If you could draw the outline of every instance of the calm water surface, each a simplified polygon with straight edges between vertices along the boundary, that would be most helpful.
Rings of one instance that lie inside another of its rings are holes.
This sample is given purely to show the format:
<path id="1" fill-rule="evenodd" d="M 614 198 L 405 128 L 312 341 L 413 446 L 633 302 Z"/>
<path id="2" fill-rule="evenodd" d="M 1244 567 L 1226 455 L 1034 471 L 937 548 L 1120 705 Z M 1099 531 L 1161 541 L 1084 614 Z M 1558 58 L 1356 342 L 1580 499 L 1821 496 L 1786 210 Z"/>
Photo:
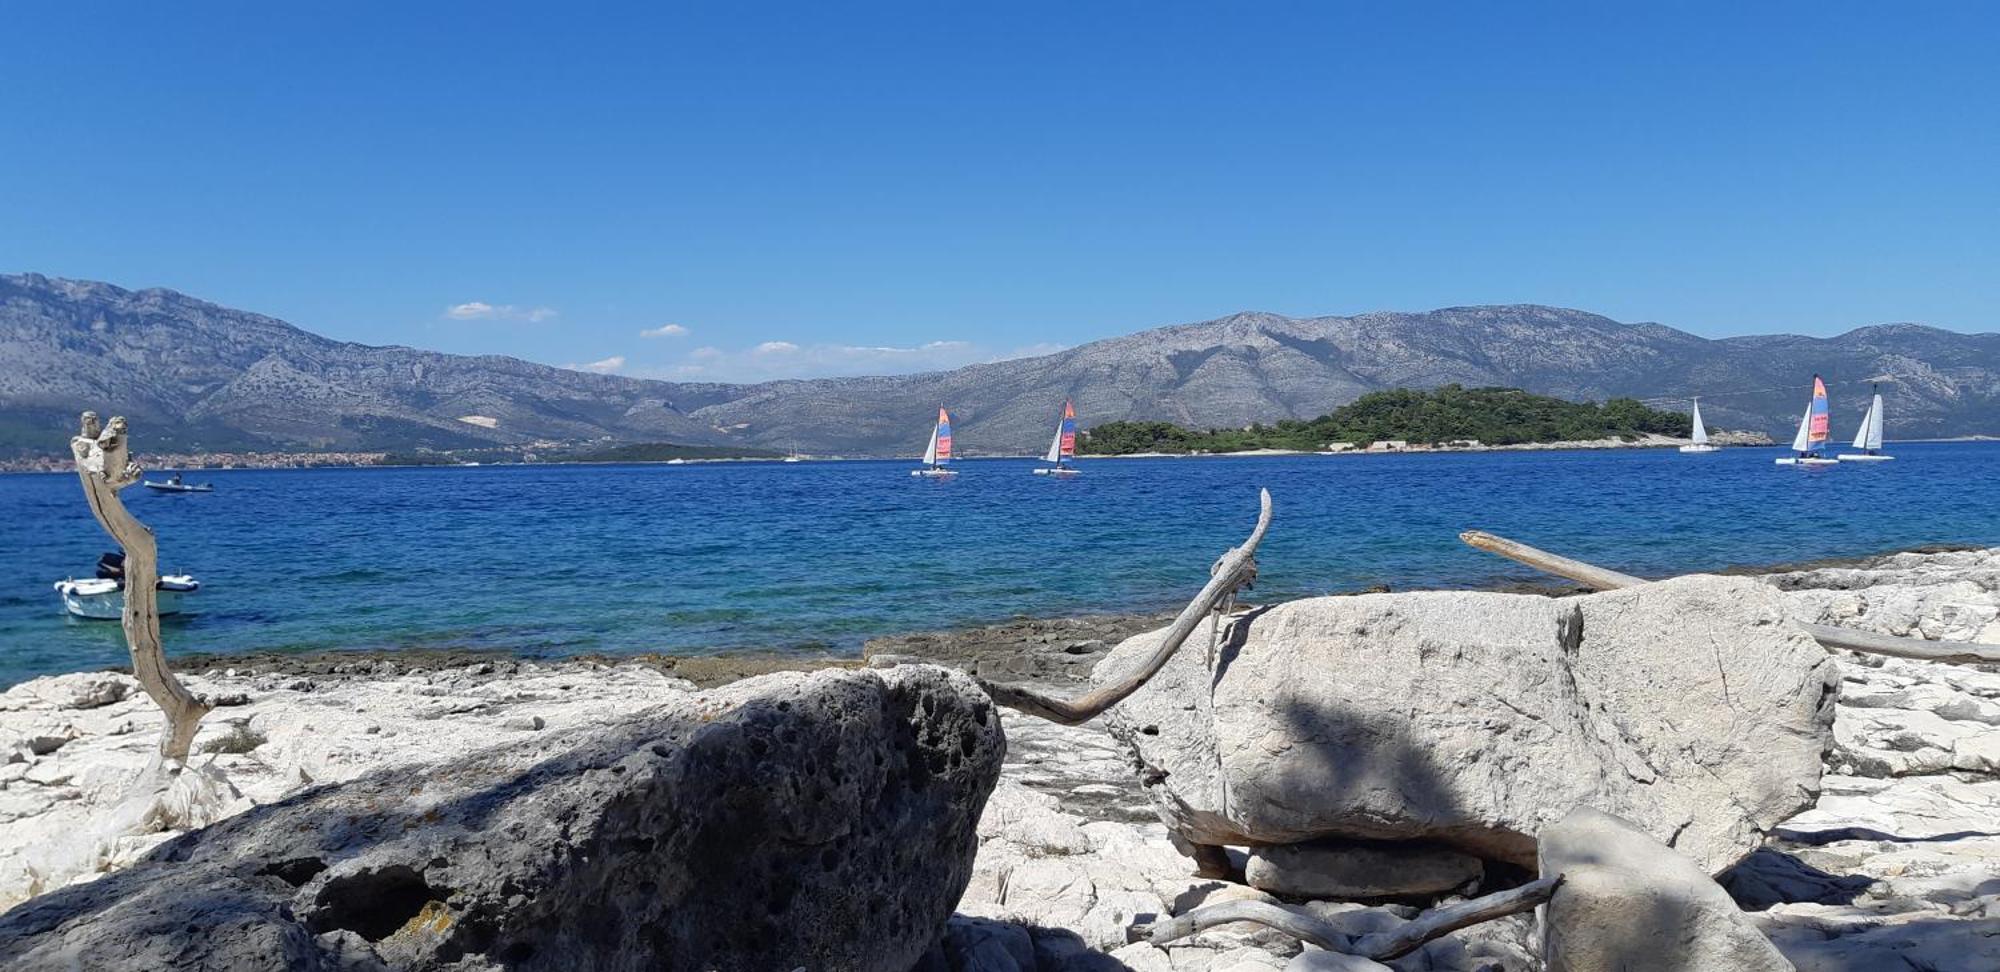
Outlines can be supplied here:
<path id="1" fill-rule="evenodd" d="M 481 646 L 539 653 L 664 651 L 694 653 L 746 647 L 848 652 L 872 635 L 1037 615 L 1164 608 L 1182 603 L 1204 581 L 1209 564 L 1252 526 L 1259 485 L 1273 491 L 1277 517 L 1263 552 L 1259 598 L 1370 587 L 1475 586 L 1537 576 L 1461 546 L 1456 533 L 1477 526 L 1638 574 L 1871 553 L 1929 543 L 2000 544 L 2000 443 L 1892 443 L 1896 462 L 1813 470 L 1774 467 L 1775 449 L 1735 449 L 1701 457 L 1654 450 L 1087 461 L 1074 481 L 1031 476 L 1029 460 L 966 461 L 956 481 L 918 481 L 907 462 L 862 462 L 218 471 L 189 476 L 217 484 L 213 495 L 124 494 L 129 507 L 159 534 L 164 567 L 198 576 L 197 614 L 166 623 L 169 652 Z M 105 666 L 125 657 L 117 624 L 68 619 L 50 584 L 69 575 L 86 576 L 109 541 L 90 519 L 73 475 L 0 475 L 0 686 L 37 674 Z"/>

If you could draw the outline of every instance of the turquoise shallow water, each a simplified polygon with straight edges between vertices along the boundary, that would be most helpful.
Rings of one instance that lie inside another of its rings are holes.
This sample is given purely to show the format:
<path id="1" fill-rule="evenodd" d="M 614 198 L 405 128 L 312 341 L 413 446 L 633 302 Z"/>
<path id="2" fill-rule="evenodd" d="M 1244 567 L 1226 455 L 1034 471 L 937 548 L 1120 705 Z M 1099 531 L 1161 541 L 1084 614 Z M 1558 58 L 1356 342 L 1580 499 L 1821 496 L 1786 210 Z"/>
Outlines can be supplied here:
<path id="1" fill-rule="evenodd" d="M 1701 457 L 1654 450 L 1086 461 L 1076 480 L 1031 476 L 1029 460 L 969 461 L 951 482 L 915 480 L 906 462 L 219 471 L 190 476 L 217 484 L 215 494 L 176 496 L 127 491 L 127 505 L 159 534 L 165 567 L 199 576 L 198 614 L 166 623 L 168 651 L 432 647 L 504 648 L 533 653 L 669 651 L 695 653 L 738 647 L 850 651 L 871 635 L 1037 615 L 1164 608 L 1182 603 L 1202 582 L 1213 559 L 1244 536 L 1254 519 L 1257 486 L 1271 488 L 1277 507 L 1256 596 L 1270 598 L 1368 587 L 1477 586 L 1537 576 L 1461 546 L 1456 533 L 1475 526 L 1632 572 L 1659 573 L 1868 553 L 1931 543 L 2000 544 L 2000 443 L 1892 443 L 1896 462 L 1818 470 L 1773 467 L 1774 449 L 1736 449 Z M 68 575 L 84 576 L 109 543 L 89 517 L 73 475 L 0 475 L 0 686 L 34 675 L 117 664 L 125 655 L 117 624 L 69 620 L 49 585 Z"/>

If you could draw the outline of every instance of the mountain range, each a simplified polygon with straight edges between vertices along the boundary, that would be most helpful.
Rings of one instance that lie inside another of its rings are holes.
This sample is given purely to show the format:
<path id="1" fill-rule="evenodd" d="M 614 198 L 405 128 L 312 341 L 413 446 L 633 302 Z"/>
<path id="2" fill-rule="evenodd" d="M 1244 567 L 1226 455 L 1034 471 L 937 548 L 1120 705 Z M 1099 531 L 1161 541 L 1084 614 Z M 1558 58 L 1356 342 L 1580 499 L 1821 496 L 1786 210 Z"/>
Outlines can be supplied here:
<path id="1" fill-rule="evenodd" d="M 1836 436 L 1860 420 L 1870 379 L 1887 375 L 1891 439 L 2000 433 L 2000 333 L 1966 334 L 1915 324 L 1880 324 L 1825 338 L 1777 335 L 1709 339 L 1654 323 L 1626 324 L 1584 311 L 1534 305 L 1456 307 L 1424 312 L 1297 318 L 1250 312 L 1201 323 L 1156 328 L 1044 355 L 924 374 L 735 384 L 666 382 L 569 370 L 498 356 L 467 356 L 333 341 L 267 316 L 222 307 L 166 289 L 125 290 L 107 283 L 0 274 L 0 451 L 59 454 L 81 408 L 128 415 L 149 450 L 392 450 L 659 441 L 853 455 L 910 455 L 920 450 L 938 404 L 952 408 L 960 451 L 975 454 L 1038 452 L 1065 397 L 1074 400 L 1084 426 L 1111 420 L 1165 420 L 1201 428 L 1318 416 L 1371 390 L 1448 384 L 1511 386 L 1579 401 L 1627 395 L 1678 407 L 1699 394 L 1709 425 L 1789 437 L 1815 372 L 1826 377 L 1833 394 Z"/>

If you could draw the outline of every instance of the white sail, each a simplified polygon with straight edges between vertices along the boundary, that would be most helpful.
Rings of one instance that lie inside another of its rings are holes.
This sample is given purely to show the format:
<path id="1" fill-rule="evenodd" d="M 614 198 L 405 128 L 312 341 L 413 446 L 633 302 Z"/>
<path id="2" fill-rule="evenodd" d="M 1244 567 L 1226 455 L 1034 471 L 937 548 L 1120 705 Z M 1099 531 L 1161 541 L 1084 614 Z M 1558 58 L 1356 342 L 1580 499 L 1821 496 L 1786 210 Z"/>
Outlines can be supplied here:
<path id="1" fill-rule="evenodd" d="M 1803 416 L 1792 444 L 1792 451 L 1799 453 L 1806 453 L 1812 451 L 1810 428 L 1812 416 L 1812 407 L 1809 403 Z"/>
<path id="2" fill-rule="evenodd" d="M 1059 419 L 1052 441 L 1045 460 L 1059 465 L 1062 457 L 1063 427 L 1063 420 Z"/>
<path id="3" fill-rule="evenodd" d="M 1697 444 L 1707 444 L 1709 440 L 1708 434 L 1701 416 L 1698 399 L 1694 399 L 1692 421 L 1692 443 Z"/>
<path id="4" fill-rule="evenodd" d="M 1881 450 L 1883 442 L 1884 408 L 1883 401 L 1878 392 L 1873 398 L 1870 408 L 1854 443 L 1855 447 L 1872 452 Z"/>
<path id="5" fill-rule="evenodd" d="M 935 424 L 924 454 L 923 461 L 926 465 L 937 465 L 938 430 Z"/>

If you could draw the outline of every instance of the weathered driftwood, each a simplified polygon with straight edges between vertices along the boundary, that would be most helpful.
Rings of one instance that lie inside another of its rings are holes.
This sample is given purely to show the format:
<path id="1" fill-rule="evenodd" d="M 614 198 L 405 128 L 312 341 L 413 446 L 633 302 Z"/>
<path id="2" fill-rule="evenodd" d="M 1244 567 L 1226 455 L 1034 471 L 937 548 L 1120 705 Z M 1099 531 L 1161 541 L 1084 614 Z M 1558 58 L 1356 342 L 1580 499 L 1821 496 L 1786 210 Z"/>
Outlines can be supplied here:
<path id="1" fill-rule="evenodd" d="M 1801 626 L 1825 648 L 1957 664 L 2000 663 L 2000 646 L 1968 642 L 1939 642 L 1860 631 L 1814 623 L 1800 622 Z M 1461 539 L 1469 545 L 1599 590 L 1612 590 L 1648 583 L 1646 579 L 1610 570 L 1562 556 L 1482 531 L 1462 532 Z"/>
<path id="2" fill-rule="evenodd" d="M 1252 900 L 1234 900 L 1203 906 L 1169 920 L 1132 929 L 1127 937 L 1160 946 L 1219 925 L 1242 921 L 1264 925 L 1327 950 L 1387 961 L 1409 954 L 1427 942 L 1464 927 L 1531 910 L 1549 900 L 1561 882 L 1561 876 L 1546 877 L 1520 887 L 1428 911 L 1393 931 L 1354 936 L 1317 917 L 1267 902 Z"/>
<path id="3" fill-rule="evenodd" d="M 1144 663 L 1117 682 L 1093 690 L 1073 699 L 1065 699 L 1024 686 L 978 680 L 996 703 L 1066 725 L 1079 724 L 1097 716 L 1144 685 L 1175 653 L 1211 611 L 1226 603 L 1238 589 L 1252 585 L 1258 569 L 1253 555 L 1269 529 L 1273 504 L 1268 490 L 1260 490 L 1260 513 L 1255 527 L 1245 543 L 1229 551 L 1213 565 L 1209 582 L 1179 614 L 1152 655 Z"/>
<path id="4" fill-rule="evenodd" d="M 212 707 L 198 699 L 175 678 L 168 666 L 160 637 L 156 586 L 158 578 L 157 547 L 153 532 L 125 509 L 117 493 L 140 479 L 141 469 L 128 458 L 125 419 L 116 416 L 101 430 L 96 412 L 82 413 L 80 434 L 71 440 L 76 467 L 89 507 L 99 523 L 124 550 L 124 606 L 122 621 L 135 676 L 149 697 L 162 709 L 167 723 L 160 742 L 160 753 L 166 760 L 185 763 L 201 720 Z"/>

